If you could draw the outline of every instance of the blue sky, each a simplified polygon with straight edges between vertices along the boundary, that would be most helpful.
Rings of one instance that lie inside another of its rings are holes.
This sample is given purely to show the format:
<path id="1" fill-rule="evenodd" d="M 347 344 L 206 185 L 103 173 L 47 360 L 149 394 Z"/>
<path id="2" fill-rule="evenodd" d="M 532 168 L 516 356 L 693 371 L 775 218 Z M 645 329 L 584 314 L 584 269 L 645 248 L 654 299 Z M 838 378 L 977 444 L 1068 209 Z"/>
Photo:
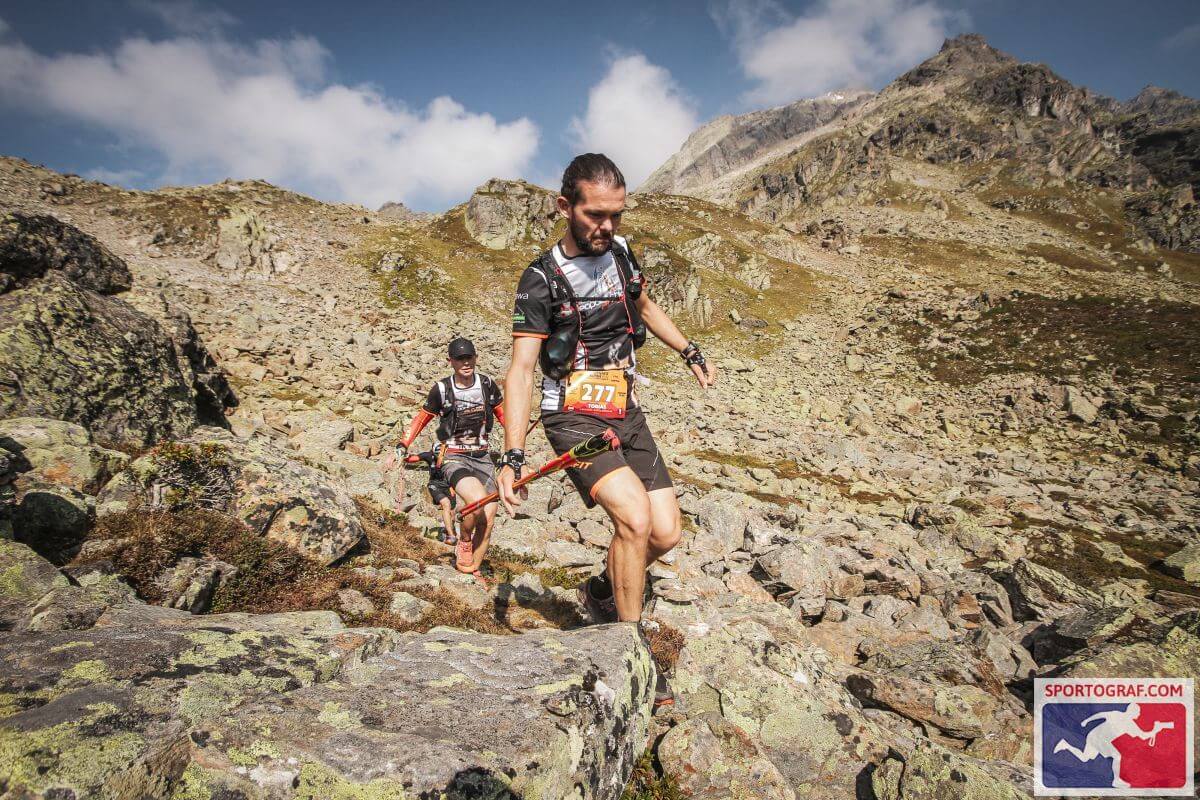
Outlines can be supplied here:
<path id="1" fill-rule="evenodd" d="M 669 155 L 695 126 L 719 114 L 742 112 L 853 85 L 877 88 L 935 51 L 944 36 L 973 30 L 1020 59 L 1044 62 L 1072 81 L 1124 100 L 1151 83 L 1200 97 L 1200 2 L 1148 2 L 996 0 L 818 0 L 812 3 L 753 0 L 582 3 L 384 2 L 221 2 L 130 0 L 0 0 L 0 153 L 135 187 L 259 177 L 326 199 L 377 204 L 398 198 L 419 209 L 441 209 L 465 199 L 472 187 L 490 176 L 524 177 L 550 185 L 574 151 L 599 148 L 615 156 L 635 183 Z"/>

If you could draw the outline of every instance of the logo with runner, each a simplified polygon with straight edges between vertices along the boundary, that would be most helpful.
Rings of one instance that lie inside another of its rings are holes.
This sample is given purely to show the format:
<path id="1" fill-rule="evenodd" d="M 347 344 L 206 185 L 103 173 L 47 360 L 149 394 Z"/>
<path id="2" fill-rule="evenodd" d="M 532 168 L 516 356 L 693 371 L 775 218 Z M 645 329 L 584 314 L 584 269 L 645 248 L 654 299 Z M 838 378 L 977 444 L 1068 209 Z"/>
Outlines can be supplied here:
<path id="1" fill-rule="evenodd" d="M 1156 678 L 1132 679 L 1035 679 L 1034 773 L 1035 796 L 1140 796 L 1193 795 L 1193 679 Z"/>

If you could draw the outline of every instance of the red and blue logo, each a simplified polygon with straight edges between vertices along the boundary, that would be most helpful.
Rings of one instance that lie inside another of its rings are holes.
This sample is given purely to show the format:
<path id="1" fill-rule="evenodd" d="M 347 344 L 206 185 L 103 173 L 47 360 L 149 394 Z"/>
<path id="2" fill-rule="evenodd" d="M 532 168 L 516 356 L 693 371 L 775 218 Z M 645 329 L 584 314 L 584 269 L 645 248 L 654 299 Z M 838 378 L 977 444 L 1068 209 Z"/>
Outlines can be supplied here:
<path id="1" fill-rule="evenodd" d="M 1193 679 L 1039 679 L 1035 683 L 1035 795 L 1086 796 L 1193 795 Z"/>

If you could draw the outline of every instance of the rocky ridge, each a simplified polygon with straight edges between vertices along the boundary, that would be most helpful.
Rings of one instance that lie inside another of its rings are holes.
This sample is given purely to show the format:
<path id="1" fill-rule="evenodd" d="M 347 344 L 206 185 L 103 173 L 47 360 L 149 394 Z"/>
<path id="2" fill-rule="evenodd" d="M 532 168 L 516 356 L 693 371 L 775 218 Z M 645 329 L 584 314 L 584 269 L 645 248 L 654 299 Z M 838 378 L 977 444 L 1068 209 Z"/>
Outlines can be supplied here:
<path id="1" fill-rule="evenodd" d="M 1196 100 L 1150 88 L 1124 105 L 1070 84 L 1044 65 L 1023 63 L 990 47 L 980 36 L 970 34 L 946 41 L 940 53 L 898 78 L 876 96 L 853 96 L 824 127 L 805 127 L 754 146 L 739 129 L 773 130 L 759 118 L 782 110 L 752 113 L 703 128 L 703 148 L 687 143 L 648 183 L 648 189 L 693 195 L 776 222 L 806 225 L 820 206 L 871 204 L 887 199 L 891 159 L 898 157 L 966 168 L 963 189 L 983 198 L 1012 182 L 1050 192 L 1066 177 L 1118 191 L 1128 206 L 1121 216 L 1157 245 L 1196 252 L 1194 202 L 1183 195 L 1165 206 L 1151 202 L 1152 197 L 1198 183 L 1194 159 L 1197 125 Z M 707 169 L 713 153 L 733 149 L 744 153 L 735 169 Z M 990 164 L 983 174 L 968 167 Z M 818 101 L 800 101 L 787 109 Z"/>

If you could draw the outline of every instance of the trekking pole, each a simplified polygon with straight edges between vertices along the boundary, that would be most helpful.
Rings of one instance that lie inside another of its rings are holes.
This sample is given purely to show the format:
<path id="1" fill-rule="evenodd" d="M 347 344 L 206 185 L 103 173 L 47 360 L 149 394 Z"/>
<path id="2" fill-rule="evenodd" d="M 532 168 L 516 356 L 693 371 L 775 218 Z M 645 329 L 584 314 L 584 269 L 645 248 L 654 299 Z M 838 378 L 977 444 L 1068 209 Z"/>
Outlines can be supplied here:
<path id="1" fill-rule="evenodd" d="M 574 446 L 567 452 L 548 462 L 536 471 L 516 481 L 513 485 L 514 489 L 519 488 L 537 479 L 557 471 L 576 466 L 582 462 L 609 451 L 619 449 L 620 440 L 612 429 L 608 429 L 602 434 L 595 435 Z M 475 511 L 482 507 L 499 499 L 498 491 L 465 506 L 456 513 L 459 518 Z"/>

